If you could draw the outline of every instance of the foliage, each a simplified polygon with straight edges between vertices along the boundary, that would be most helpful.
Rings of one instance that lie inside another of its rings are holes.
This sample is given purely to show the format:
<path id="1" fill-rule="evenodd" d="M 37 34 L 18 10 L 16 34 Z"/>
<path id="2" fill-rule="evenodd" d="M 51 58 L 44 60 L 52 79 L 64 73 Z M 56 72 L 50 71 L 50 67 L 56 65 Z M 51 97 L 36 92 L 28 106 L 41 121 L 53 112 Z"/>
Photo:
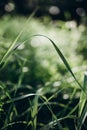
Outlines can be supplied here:
<path id="1" fill-rule="evenodd" d="M 82 31 L 82 36 L 78 42 L 77 51 L 77 53 L 82 55 L 85 60 L 87 59 L 87 53 L 86 55 L 87 49 L 87 39 L 86 41 L 87 37 L 87 27 L 84 28 L 82 25 L 83 30 Z"/>
<path id="2" fill-rule="evenodd" d="M 63 130 L 71 130 L 75 129 L 75 123 L 74 123 L 77 119 L 76 114 L 77 116 L 78 105 L 80 108 L 80 114 L 78 122 L 82 122 L 81 123 L 80 129 L 83 124 L 84 130 L 87 128 L 85 121 L 86 116 L 86 112 L 84 108 L 85 104 L 78 103 L 81 90 L 83 96 L 85 95 L 84 90 L 84 86 L 82 87 L 75 82 L 82 84 L 83 76 L 83 72 L 86 68 L 85 64 L 86 62 L 82 59 L 81 59 L 79 55 L 76 55 L 76 48 L 82 32 L 76 27 L 74 22 L 67 22 L 65 23 L 60 21 L 56 21 L 55 23 L 50 22 L 49 18 L 45 18 L 38 20 L 33 18 L 26 21 L 26 18 L 21 17 L 21 18 L 17 17 L 12 18 L 8 16 L 4 17 L 0 20 L 1 31 L 0 29 L 0 49 L 3 51 L 0 51 L 0 68 L 0 97 L 1 95 L 0 104 L 0 126 L 1 130 L 13 130 L 18 128 L 22 130 L 26 129 L 39 130 L 49 129 L 56 130 L 56 129 Z M 39 36 L 44 33 L 46 37 Z M 56 54 L 56 50 L 60 57 L 60 59 Z M 61 58 L 65 65 L 64 67 L 63 63 L 61 61 Z M 35 37 L 37 33 L 39 37 Z M 71 75 L 67 72 L 70 71 Z M 51 42 L 53 46 L 51 46 L 50 40 Z M 53 45 L 56 48 L 54 50 Z M 66 61 L 65 57 L 68 57 Z M 65 66 L 68 68 L 66 70 Z M 46 22 L 49 21 L 49 24 Z M 79 123 L 76 124 L 79 125 Z M 52 37 L 50 38 L 47 37 Z M 83 67 L 82 65 L 83 62 Z M 81 115 L 82 112 L 82 117 Z"/>
<path id="3" fill-rule="evenodd" d="M 10 15 L 17 14 L 28 15 L 32 13 L 37 7 L 38 9 L 35 15 L 38 17 L 40 16 L 44 16 L 46 15 L 51 16 L 51 18 L 55 19 L 59 20 L 58 19 L 66 21 L 67 20 L 76 20 L 78 24 L 79 24 L 84 17 L 85 16 L 87 15 L 86 5 L 86 3 L 87 5 L 86 0 L 46 0 L 48 1 L 44 0 L 22 0 L 24 1 L 18 0 L 4 0 L 0 2 L 0 16 L 2 16 L 2 15 L 7 13 L 8 14 L 12 14 Z"/>

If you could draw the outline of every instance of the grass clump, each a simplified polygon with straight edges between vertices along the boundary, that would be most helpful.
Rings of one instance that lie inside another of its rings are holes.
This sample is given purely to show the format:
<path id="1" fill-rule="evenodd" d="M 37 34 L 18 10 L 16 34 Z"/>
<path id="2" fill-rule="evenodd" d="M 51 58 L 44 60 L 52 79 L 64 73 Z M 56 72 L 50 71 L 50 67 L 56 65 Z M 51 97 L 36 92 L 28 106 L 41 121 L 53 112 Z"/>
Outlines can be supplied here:
<path id="1" fill-rule="evenodd" d="M 61 29 L 52 27 L 52 29 L 50 25 L 45 28 L 44 25 L 40 21 L 31 19 L 30 21 L 25 24 L 24 23 L 26 20 L 23 18 L 12 19 L 10 18 L 4 18 L 4 22 L 0 21 L 0 25 L 2 25 L 3 31 L 0 32 L 1 36 L 1 43 L 0 45 L 3 50 L 0 54 L 0 66 L 1 64 L 0 73 L 0 97 L 1 95 L 0 104 L 0 126 L 1 130 L 12 130 L 16 129 L 27 130 L 29 129 L 34 130 L 46 130 L 44 129 L 51 130 L 49 129 L 56 130 L 72 130 L 74 129 L 79 130 L 83 127 L 85 130 L 87 126 L 85 122 L 86 116 L 86 108 L 85 110 L 86 102 L 86 77 L 84 80 L 84 86 L 81 85 L 82 80 L 82 76 L 77 76 L 82 74 L 85 69 L 85 65 L 82 69 L 82 71 L 80 66 L 82 61 L 76 59 L 80 56 L 76 57 L 76 52 L 73 43 L 69 44 L 72 37 L 73 40 L 74 38 L 76 45 L 81 32 L 78 33 L 78 38 L 76 38 L 73 32 L 77 32 L 77 28 L 71 29 L 71 31 L 65 26 L 67 25 L 62 22 Z M 48 37 L 44 35 L 34 35 L 38 33 L 44 32 L 42 33 L 44 34 L 46 31 L 48 36 L 52 37 L 52 34 L 57 37 L 58 36 L 57 32 L 60 32 L 58 39 L 63 44 L 56 44 L 57 38 L 52 39 L 52 40 Z M 82 95 L 79 103 L 80 92 L 82 92 Z M 70 39 L 65 39 L 70 33 Z M 66 55 L 70 61 L 66 60 Z M 11 20 L 10 23 L 6 24 L 9 20 Z M 14 29 L 10 28 L 14 25 Z M 58 48 L 63 48 L 62 51 Z M 56 50 L 58 55 L 56 55 L 55 50 Z M 51 43 L 54 48 L 49 44 Z M 70 51 L 68 47 L 71 47 Z M 20 19 L 22 21 L 19 23 Z M 61 38 L 63 37 L 65 41 Z M 74 54 L 72 57 L 72 52 Z M 6 44 L 2 44 L 6 42 Z M 63 62 L 62 64 L 61 59 Z M 37 30 L 38 27 L 38 32 Z M 66 31 L 66 36 L 65 34 Z M 73 62 L 72 60 L 73 57 Z"/>

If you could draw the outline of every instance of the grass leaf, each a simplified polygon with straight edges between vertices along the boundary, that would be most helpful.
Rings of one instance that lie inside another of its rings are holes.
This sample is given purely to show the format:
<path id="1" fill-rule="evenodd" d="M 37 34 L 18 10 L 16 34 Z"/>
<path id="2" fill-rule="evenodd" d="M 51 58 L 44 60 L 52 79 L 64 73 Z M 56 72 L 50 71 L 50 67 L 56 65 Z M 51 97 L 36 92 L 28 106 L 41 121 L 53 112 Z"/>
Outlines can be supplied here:
<path id="1" fill-rule="evenodd" d="M 33 120 L 32 121 L 32 126 L 33 130 L 36 130 L 37 123 L 37 119 L 38 107 L 38 95 L 36 95 L 33 101 L 33 108 L 31 114 Z"/>
<path id="2" fill-rule="evenodd" d="M 79 86 L 84 92 L 85 94 L 85 92 L 81 84 L 80 84 L 72 71 L 70 66 L 68 62 L 65 57 L 57 46 L 50 38 L 44 35 L 38 34 L 37 35 L 33 35 L 33 37 L 36 36 L 41 36 L 47 38 L 49 41 L 50 39 L 50 41 L 54 47 L 57 52 L 58 56 L 59 55 L 63 62 L 66 67 L 71 74 L 75 80 L 76 82 Z"/>
<path id="3" fill-rule="evenodd" d="M 24 24 L 23 28 L 22 29 L 18 35 L 15 39 L 10 45 L 8 49 L 2 58 L 0 62 L 0 66 L 2 67 L 3 66 L 5 61 L 8 57 L 12 51 L 12 49 L 13 51 L 18 40 L 24 31 L 26 27 L 26 26 L 31 19 L 35 14 L 37 9 L 36 9 L 29 17 Z"/>
<path id="4" fill-rule="evenodd" d="M 79 106 L 79 110 L 78 117 L 79 115 L 78 124 L 78 130 L 80 130 L 87 116 L 87 98 L 83 91 L 82 92 L 80 98 Z M 84 80 L 83 87 L 84 91 L 87 92 L 87 71 L 84 76 Z"/>
<path id="5" fill-rule="evenodd" d="M 49 130 L 58 124 L 59 122 L 64 120 L 68 118 L 73 119 L 77 118 L 76 117 L 72 115 L 68 116 L 66 116 L 53 121 L 40 128 L 39 130 Z"/>

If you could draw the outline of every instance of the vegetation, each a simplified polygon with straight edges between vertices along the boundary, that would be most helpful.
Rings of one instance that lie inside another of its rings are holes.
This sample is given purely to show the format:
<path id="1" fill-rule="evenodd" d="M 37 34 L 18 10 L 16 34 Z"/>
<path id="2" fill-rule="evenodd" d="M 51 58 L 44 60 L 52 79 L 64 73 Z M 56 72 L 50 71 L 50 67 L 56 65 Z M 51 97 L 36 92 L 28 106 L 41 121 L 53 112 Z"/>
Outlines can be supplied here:
<path id="1" fill-rule="evenodd" d="M 87 1 L 85 0 L 53 0 L 55 1 L 51 0 L 23 0 L 24 1 L 18 0 L 2 0 L 4 1 L 0 1 L 0 16 L 3 16 L 5 14 L 9 14 L 14 15 L 12 14 L 28 15 L 32 13 L 36 8 L 37 10 L 35 14 L 35 16 L 39 17 L 44 16 L 51 16 L 51 18 L 55 20 L 56 19 L 65 20 L 63 21 L 73 20 L 77 21 L 78 24 L 80 24 L 80 23 L 82 19 L 82 18 L 86 17 L 87 13 L 87 11 L 86 7 Z"/>
<path id="2" fill-rule="evenodd" d="M 81 45 L 80 42 L 81 40 L 86 41 L 85 34 L 84 34 L 86 29 L 84 25 L 77 27 L 74 21 L 69 22 L 55 21 L 57 22 L 51 21 L 49 17 L 44 17 L 38 20 L 30 17 L 27 21 L 25 17 L 16 17 L 4 16 L 0 21 L 0 130 L 13 130 L 17 129 L 26 130 L 32 129 L 30 130 L 72 130 L 77 129 L 75 130 L 87 129 L 86 120 L 86 116 L 87 110 L 86 112 L 87 104 L 86 99 L 87 89 L 87 74 L 84 75 L 85 70 L 87 69 L 86 67 L 87 61 L 84 57 L 84 51 L 77 51 Z M 83 77 L 84 76 L 84 83 L 83 81 Z M 86 51 L 85 54 L 86 57 Z"/>

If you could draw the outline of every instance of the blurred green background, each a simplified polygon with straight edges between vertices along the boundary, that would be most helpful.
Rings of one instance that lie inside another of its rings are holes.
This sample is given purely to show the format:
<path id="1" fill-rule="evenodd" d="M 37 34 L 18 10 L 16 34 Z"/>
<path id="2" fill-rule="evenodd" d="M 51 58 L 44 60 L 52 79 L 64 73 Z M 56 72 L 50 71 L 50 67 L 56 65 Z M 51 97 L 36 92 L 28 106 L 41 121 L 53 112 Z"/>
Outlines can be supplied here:
<path id="1" fill-rule="evenodd" d="M 26 120 L 26 122 L 32 121 L 32 114 L 30 114 L 32 109 L 34 109 L 29 106 L 34 106 L 34 97 L 27 100 L 22 99 L 22 103 L 18 102 L 11 106 L 6 104 L 7 101 L 12 98 L 13 100 L 17 97 L 24 96 L 22 95 L 34 93 L 36 94 L 38 93 L 44 96 L 48 99 L 51 99 L 52 106 L 47 108 L 48 107 L 41 107 L 38 113 L 37 118 L 37 125 L 36 129 L 32 125 L 32 130 L 38 130 L 40 127 L 54 119 L 54 116 L 50 115 L 52 109 L 57 118 L 61 118 L 71 112 L 73 113 L 78 111 L 72 112 L 77 104 L 79 99 L 81 90 L 75 82 L 73 78 L 68 71 L 60 58 L 57 54 L 53 46 L 50 41 L 46 38 L 41 36 L 32 36 L 39 34 L 44 35 L 48 37 L 53 40 L 58 47 L 66 58 L 74 73 L 80 83 L 83 84 L 83 79 L 84 73 L 87 69 L 87 10 L 86 6 L 87 2 L 86 0 L 46 0 L 2 0 L 0 3 L 0 62 L 6 52 L 12 44 L 22 30 L 24 30 L 14 46 L 12 54 L 6 58 L 4 66 L 0 68 L 0 94 L 1 98 L 0 103 L 0 128 L 2 128 L 8 124 L 14 122 L 22 120 Z M 72 120 L 70 125 L 67 119 L 63 124 L 62 130 L 71 130 L 75 129 L 75 126 L 72 127 L 73 122 Z M 38 99 L 38 107 L 44 102 L 40 98 L 40 102 Z M 55 130 L 60 130 L 62 129 L 58 126 L 52 129 Z M 7 127 L 7 130 L 16 129 L 12 127 Z M 24 108 L 20 108 L 20 104 L 24 104 Z M 44 114 L 44 110 L 47 117 L 43 118 Z M 23 129 L 21 126 L 15 126 L 18 128 Z M 34 16 L 31 15 L 35 11 Z M 31 20 L 27 21 L 28 17 Z M 83 130 L 86 130 L 85 126 Z M 16 108 L 16 113 L 15 110 L 15 106 Z M 6 116 L 7 111 L 8 115 Z"/>

